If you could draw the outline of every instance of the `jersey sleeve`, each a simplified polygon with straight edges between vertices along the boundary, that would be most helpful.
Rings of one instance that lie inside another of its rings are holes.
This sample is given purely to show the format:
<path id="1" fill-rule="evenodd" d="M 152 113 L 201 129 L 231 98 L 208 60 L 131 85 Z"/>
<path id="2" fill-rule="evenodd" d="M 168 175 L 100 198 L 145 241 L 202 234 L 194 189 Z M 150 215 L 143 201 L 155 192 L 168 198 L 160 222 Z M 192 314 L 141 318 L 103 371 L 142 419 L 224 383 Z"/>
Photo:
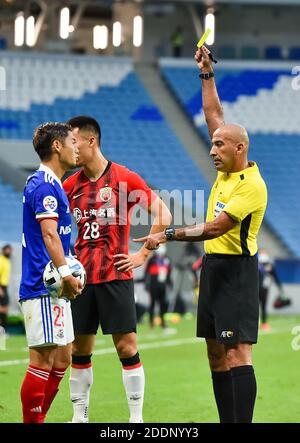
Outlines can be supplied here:
<path id="1" fill-rule="evenodd" d="M 57 192 L 53 185 L 45 182 L 37 188 L 34 194 L 32 201 L 33 210 L 36 218 L 39 222 L 41 219 L 52 218 L 58 219 L 59 215 L 58 216 L 58 211 L 59 197 Z"/>
<path id="2" fill-rule="evenodd" d="M 246 218 L 250 214 L 266 206 L 266 187 L 262 185 L 250 183 L 246 181 L 240 184 L 225 207 L 224 210 L 229 216 L 238 222 L 240 222 Z"/>
<path id="3" fill-rule="evenodd" d="M 129 201 L 134 204 L 138 204 L 142 207 L 147 210 L 152 204 L 157 197 L 157 195 L 146 183 L 138 174 L 130 170 L 127 177 L 127 182 L 129 198 Z"/>

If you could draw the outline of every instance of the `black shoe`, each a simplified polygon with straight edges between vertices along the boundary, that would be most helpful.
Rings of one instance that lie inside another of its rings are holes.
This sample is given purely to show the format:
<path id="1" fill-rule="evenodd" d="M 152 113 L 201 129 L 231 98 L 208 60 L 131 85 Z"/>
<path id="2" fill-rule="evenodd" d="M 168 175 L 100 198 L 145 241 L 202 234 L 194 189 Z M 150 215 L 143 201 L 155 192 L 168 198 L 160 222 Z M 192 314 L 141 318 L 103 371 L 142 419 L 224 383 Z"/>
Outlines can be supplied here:
<path id="1" fill-rule="evenodd" d="M 291 304 L 291 300 L 287 298 L 283 298 L 279 296 L 275 300 L 273 306 L 276 309 L 280 309 L 284 307 L 290 306 Z"/>

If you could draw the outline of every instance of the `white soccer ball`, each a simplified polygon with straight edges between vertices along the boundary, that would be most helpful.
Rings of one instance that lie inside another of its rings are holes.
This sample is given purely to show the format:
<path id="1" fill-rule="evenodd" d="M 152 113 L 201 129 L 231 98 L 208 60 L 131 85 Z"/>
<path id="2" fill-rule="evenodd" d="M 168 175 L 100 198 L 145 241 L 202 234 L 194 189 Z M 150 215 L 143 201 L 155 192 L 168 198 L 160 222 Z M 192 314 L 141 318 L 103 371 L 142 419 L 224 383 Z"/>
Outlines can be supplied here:
<path id="1" fill-rule="evenodd" d="M 51 260 L 49 261 L 45 268 L 43 275 L 43 281 L 46 289 L 51 297 L 57 297 L 61 296 L 62 286 L 62 279 L 57 269 Z M 83 266 L 80 261 L 78 261 L 75 257 L 71 256 L 66 257 L 67 266 L 68 265 L 73 276 L 79 279 L 83 286 L 84 289 L 86 282 L 86 272 Z"/>

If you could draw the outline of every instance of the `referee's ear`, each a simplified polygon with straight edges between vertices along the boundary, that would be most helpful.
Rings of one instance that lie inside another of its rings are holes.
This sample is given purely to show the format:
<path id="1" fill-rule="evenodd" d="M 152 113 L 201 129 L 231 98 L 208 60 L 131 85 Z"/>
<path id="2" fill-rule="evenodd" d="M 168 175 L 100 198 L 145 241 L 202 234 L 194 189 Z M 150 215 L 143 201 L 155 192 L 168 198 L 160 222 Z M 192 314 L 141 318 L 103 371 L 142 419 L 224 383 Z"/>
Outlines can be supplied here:
<path id="1" fill-rule="evenodd" d="M 247 148 L 245 144 L 246 143 L 241 142 L 237 144 L 237 152 L 240 153 L 247 153 Z"/>

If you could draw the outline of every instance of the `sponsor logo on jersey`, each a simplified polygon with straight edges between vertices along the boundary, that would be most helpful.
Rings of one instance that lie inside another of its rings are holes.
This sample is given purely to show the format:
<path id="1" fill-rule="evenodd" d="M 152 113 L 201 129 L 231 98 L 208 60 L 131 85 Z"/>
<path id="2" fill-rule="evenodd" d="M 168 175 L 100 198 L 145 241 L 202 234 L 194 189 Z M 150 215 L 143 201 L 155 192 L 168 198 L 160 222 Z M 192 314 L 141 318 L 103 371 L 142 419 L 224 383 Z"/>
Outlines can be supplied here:
<path id="1" fill-rule="evenodd" d="M 82 218 L 82 213 L 80 209 L 78 208 L 74 208 L 73 213 L 73 215 L 77 223 L 79 223 Z"/>
<path id="2" fill-rule="evenodd" d="M 101 188 L 99 192 L 99 196 L 101 201 L 106 202 L 110 200 L 112 196 L 112 188 L 110 187 L 103 187 L 105 188 Z"/>
<path id="3" fill-rule="evenodd" d="M 46 211 L 51 211 L 51 212 L 55 211 L 58 205 L 56 198 L 52 196 L 45 196 L 43 200 L 43 205 Z"/>
<path id="4" fill-rule="evenodd" d="M 84 194 L 85 193 L 81 193 L 74 195 L 72 198 L 72 200 L 76 199 Z"/>
<path id="5" fill-rule="evenodd" d="M 59 235 L 67 235 L 71 233 L 71 225 L 67 225 L 69 226 L 60 226 L 59 233 Z"/>

